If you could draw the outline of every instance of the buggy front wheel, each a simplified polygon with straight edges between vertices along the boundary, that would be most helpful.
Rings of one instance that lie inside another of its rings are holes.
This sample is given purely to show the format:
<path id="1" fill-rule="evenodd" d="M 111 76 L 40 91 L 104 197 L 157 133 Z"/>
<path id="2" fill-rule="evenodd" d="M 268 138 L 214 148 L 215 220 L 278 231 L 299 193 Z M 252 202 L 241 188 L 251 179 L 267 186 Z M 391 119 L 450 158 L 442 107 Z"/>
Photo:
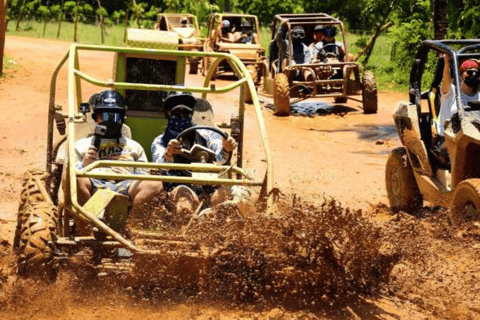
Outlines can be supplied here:
<path id="1" fill-rule="evenodd" d="M 469 179 L 463 181 L 457 185 L 455 189 L 452 201 L 451 212 L 453 218 L 460 222 L 465 222 L 478 221 L 480 217 L 480 179 Z"/>
<path id="2" fill-rule="evenodd" d="M 25 276 L 30 276 L 34 275 L 49 280 L 55 280 L 56 270 L 53 259 L 54 249 L 53 242 L 56 236 L 58 215 L 57 210 L 45 197 L 37 184 L 40 180 L 35 178 L 42 176 L 42 172 L 34 171 L 30 171 L 25 174 L 21 193 L 21 197 L 17 219 L 17 224 L 13 246 L 18 254 L 18 274 Z"/>
<path id="3" fill-rule="evenodd" d="M 253 81 L 255 85 L 256 86 L 257 86 L 258 80 L 258 74 L 255 65 L 248 65 L 247 68 Z M 250 104 L 253 103 L 252 95 L 248 87 L 247 87 L 245 95 L 245 102 L 250 103 Z"/>
<path id="4" fill-rule="evenodd" d="M 377 89 L 376 78 L 374 74 L 370 71 L 366 70 L 363 75 L 362 92 L 362 98 L 364 113 L 367 114 L 373 114 L 377 113 L 378 107 L 378 102 Z"/>
<path id="5" fill-rule="evenodd" d="M 274 98 L 274 114 L 278 116 L 288 116 L 290 112 L 290 99 L 289 84 L 288 77 L 283 73 L 279 73 L 275 75 L 274 82 L 273 96 Z"/>
<path id="6" fill-rule="evenodd" d="M 414 175 L 411 165 L 410 165 L 406 149 L 403 147 L 399 147 L 392 151 L 387 161 L 385 176 L 386 182 L 386 190 L 390 205 L 393 211 L 404 211 L 408 213 L 413 213 L 423 205 L 423 200 L 416 181 Z"/>

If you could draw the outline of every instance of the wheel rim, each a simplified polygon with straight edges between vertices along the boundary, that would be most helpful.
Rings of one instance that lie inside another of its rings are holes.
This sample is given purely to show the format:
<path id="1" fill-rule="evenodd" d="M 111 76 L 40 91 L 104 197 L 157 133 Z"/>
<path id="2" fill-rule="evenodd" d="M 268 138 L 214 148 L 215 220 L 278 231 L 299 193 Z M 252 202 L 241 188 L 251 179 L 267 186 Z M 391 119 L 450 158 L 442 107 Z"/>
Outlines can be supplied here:
<path id="1" fill-rule="evenodd" d="M 400 171 L 395 171 L 397 172 L 392 172 L 391 177 L 391 187 L 393 198 L 394 198 L 397 203 L 398 201 L 398 200 L 401 196 L 401 182 L 402 180 Z"/>

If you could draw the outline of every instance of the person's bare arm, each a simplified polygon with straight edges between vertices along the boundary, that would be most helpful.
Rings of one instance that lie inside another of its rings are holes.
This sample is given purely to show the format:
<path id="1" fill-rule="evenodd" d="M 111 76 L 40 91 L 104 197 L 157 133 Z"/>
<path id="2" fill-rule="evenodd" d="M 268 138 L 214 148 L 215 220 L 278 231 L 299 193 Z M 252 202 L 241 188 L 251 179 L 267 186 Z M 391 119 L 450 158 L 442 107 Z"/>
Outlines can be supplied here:
<path id="1" fill-rule="evenodd" d="M 85 167 L 90 164 L 99 159 L 99 155 L 96 147 L 92 146 L 89 146 L 89 147 L 85 153 L 85 154 L 83 157 L 83 166 Z"/>
<path id="2" fill-rule="evenodd" d="M 445 62 L 443 71 L 443 75 L 441 88 L 441 92 L 443 95 L 447 94 L 451 87 L 452 81 L 450 69 L 450 65 L 451 65 L 450 61 L 451 57 L 447 54 L 443 54 L 443 57 Z"/>

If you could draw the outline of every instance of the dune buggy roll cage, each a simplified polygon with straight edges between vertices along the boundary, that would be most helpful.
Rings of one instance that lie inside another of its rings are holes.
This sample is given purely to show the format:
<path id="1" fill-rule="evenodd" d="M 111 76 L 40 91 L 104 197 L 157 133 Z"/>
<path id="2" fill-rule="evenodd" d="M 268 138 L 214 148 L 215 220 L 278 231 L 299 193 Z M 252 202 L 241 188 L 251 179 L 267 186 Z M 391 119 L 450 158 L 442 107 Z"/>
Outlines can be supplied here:
<path id="1" fill-rule="evenodd" d="M 283 72 L 289 73 L 298 70 L 302 72 L 307 71 L 314 75 L 313 80 L 309 81 L 292 80 L 292 84 L 291 89 L 295 87 L 301 87 L 308 85 L 313 91 L 307 94 L 303 97 L 296 99 L 293 103 L 298 102 L 310 97 L 339 97 L 347 95 L 347 78 L 339 79 L 326 79 L 320 80 L 316 78 L 317 73 L 316 69 L 320 65 L 308 63 L 302 64 L 292 64 L 293 54 L 291 31 L 294 26 L 321 25 L 325 27 L 332 26 L 339 26 L 344 46 L 345 56 L 348 56 L 348 50 L 343 22 L 325 13 L 309 13 L 307 14 L 277 14 L 274 18 L 275 22 L 278 21 L 278 25 L 274 22 L 272 32 L 272 41 L 274 41 L 277 34 L 277 29 L 284 25 L 287 27 L 286 37 L 288 41 L 288 45 L 287 49 L 289 53 L 287 56 L 287 65 Z M 358 64 L 354 62 L 338 62 L 329 62 L 328 66 L 341 69 L 347 68 L 351 68 L 359 80 L 358 68 Z M 317 93 L 317 85 L 341 85 L 343 84 L 343 88 L 342 92 L 321 93 Z M 351 96 L 349 96 L 350 100 L 362 101 Z"/>
<path id="2" fill-rule="evenodd" d="M 263 117 L 253 81 L 244 64 L 235 56 L 223 53 L 214 53 L 143 49 L 135 48 L 72 44 L 68 51 L 58 64 L 53 73 L 50 85 L 46 166 L 47 176 L 51 178 L 53 164 L 60 145 L 66 140 L 67 146 L 65 207 L 75 215 L 88 220 L 99 229 L 133 252 L 147 252 L 136 247 L 129 241 L 115 231 L 78 203 L 77 196 L 77 177 L 85 177 L 101 179 L 122 179 L 141 180 L 212 185 L 237 185 L 262 187 L 260 197 L 266 199 L 267 213 L 272 213 L 274 204 L 274 195 L 273 166 L 266 133 Z M 202 98 L 206 98 L 208 93 L 226 93 L 240 86 L 240 99 L 238 111 L 241 125 L 240 134 L 243 134 L 244 104 L 244 99 L 247 88 L 252 92 L 252 99 L 267 164 L 264 181 L 257 181 L 242 168 L 241 164 L 226 166 L 220 166 L 213 164 L 188 164 L 152 163 L 125 161 L 97 161 L 80 170 L 75 169 L 75 124 L 85 122 L 85 115 L 79 112 L 76 101 L 80 104 L 82 100 L 81 91 L 81 80 L 102 87 L 114 89 L 128 89 L 154 91 L 177 91 L 202 93 Z M 209 57 L 214 60 L 208 71 L 203 87 L 188 87 L 181 85 L 152 84 L 103 81 L 95 78 L 81 71 L 79 67 L 79 54 L 80 50 L 106 52 L 143 54 L 148 56 L 201 57 Z M 200 178 L 156 175 L 150 174 L 145 175 L 93 173 L 93 169 L 108 166 L 153 169 L 166 169 L 189 170 L 193 172 L 217 172 L 228 178 Z M 54 146 L 54 121 L 59 122 L 58 115 L 58 108 L 55 103 L 57 77 L 60 70 L 68 62 L 68 114 L 63 118 L 66 123 L 66 136 L 61 139 Z M 210 84 L 211 77 L 217 65 L 224 60 L 228 62 L 240 80 L 220 88 Z M 45 187 L 39 188 L 45 191 Z"/>
<path id="3" fill-rule="evenodd" d="M 480 40 L 426 40 L 421 43 L 421 46 L 416 55 L 412 70 L 410 76 L 410 84 L 409 97 L 410 103 L 420 106 L 421 94 L 421 80 L 425 67 L 429 49 L 433 49 L 438 52 L 445 53 L 451 56 L 452 80 L 455 87 L 457 109 L 461 119 L 465 110 L 463 105 L 461 102 L 461 82 L 460 80 L 458 60 L 471 58 L 480 59 L 480 52 L 468 52 L 480 49 Z M 458 50 L 453 49 L 452 45 L 464 46 Z M 437 81 L 438 85 L 441 81 Z"/>

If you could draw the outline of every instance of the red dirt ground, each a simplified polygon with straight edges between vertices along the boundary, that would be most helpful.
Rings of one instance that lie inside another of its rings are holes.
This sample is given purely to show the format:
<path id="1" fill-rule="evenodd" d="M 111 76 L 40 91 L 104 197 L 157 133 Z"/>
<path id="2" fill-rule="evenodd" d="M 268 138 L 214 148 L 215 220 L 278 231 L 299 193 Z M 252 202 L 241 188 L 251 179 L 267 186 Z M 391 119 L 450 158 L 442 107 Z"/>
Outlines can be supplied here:
<path id="1" fill-rule="evenodd" d="M 204 319 L 478 319 L 480 315 L 479 279 L 480 275 L 478 225 L 466 230 L 451 224 L 447 212 L 426 207 L 419 216 L 391 213 L 383 203 L 387 203 L 384 181 L 385 164 L 390 150 L 399 145 L 393 125 L 391 115 L 398 101 L 407 98 L 406 94 L 379 92 L 379 114 L 365 116 L 359 107 L 360 103 L 351 100 L 333 114 L 310 118 L 293 116 L 277 118 L 267 109 L 263 109 L 273 160 L 276 185 L 284 195 L 284 201 L 291 202 L 294 195 L 309 203 L 322 204 L 324 197 L 336 199 L 345 207 L 364 210 L 364 215 L 372 226 L 378 228 L 378 239 L 382 251 L 397 257 L 388 278 L 374 294 L 358 294 L 341 303 L 325 300 L 315 308 L 281 303 L 277 305 L 235 304 L 206 299 L 200 302 L 190 297 L 170 295 L 160 298 L 130 292 L 105 283 L 96 283 L 94 287 L 79 283 L 84 278 L 72 272 L 63 274 L 55 285 L 43 287 L 31 280 L 18 279 L 14 273 L 14 258 L 10 251 L 14 230 L 22 175 L 28 169 L 44 167 L 48 100 L 50 77 L 57 63 L 68 50 L 70 43 L 8 36 L 6 42 L 6 54 L 19 64 L 6 72 L 6 77 L 0 80 L 0 199 L 0 319 Z M 112 55 L 89 53 L 82 56 L 81 70 L 90 70 L 101 79 L 108 79 L 112 68 Z M 247 168 L 263 168 L 264 163 L 259 139 L 247 139 L 245 156 Z M 238 95 L 211 97 L 218 122 L 227 121 Z M 246 133 L 255 135 L 257 131 L 252 108 L 247 106 Z M 63 69 L 58 84 L 58 96 L 66 97 L 66 73 Z M 201 75 L 186 79 L 190 83 L 201 83 Z M 84 94 L 85 101 L 95 89 L 88 86 Z M 260 100 L 269 103 L 269 98 L 260 96 Z M 66 100 L 58 102 L 66 107 Z"/>

